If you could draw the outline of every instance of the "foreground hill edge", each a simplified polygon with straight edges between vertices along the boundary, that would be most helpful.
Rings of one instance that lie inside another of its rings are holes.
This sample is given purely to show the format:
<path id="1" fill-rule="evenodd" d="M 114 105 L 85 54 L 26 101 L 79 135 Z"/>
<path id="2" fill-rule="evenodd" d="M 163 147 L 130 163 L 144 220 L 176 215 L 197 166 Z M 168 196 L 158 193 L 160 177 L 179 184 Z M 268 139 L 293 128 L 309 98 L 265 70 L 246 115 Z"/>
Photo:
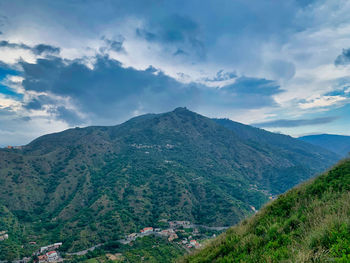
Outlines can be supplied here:
<path id="1" fill-rule="evenodd" d="M 236 226 L 232 227 L 199 251 L 183 258 L 180 262 L 192 263 L 197 262 L 316 262 L 350 262 L 350 158 L 341 161 L 331 169 L 318 177 L 302 184 L 279 196 L 277 200 L 272 201 L 251 218 L 244 220 Z"/>

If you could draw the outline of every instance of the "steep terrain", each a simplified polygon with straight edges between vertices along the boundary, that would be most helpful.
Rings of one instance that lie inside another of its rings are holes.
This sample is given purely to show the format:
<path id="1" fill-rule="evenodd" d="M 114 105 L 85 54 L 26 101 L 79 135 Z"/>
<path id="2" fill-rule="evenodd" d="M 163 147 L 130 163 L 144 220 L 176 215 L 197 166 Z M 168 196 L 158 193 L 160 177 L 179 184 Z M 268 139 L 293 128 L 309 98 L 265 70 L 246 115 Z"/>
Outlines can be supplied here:
<path id="1" fill-rule="evenodd" d="M 331 170 L 312 181 L 304 184 L 280 196 L 274 201 L 265 207 L 257 214 L 251 218 L 230 229 L 201 251 L 184 259 L 184 262 L 350 262 L 350 160 L 346 160 Z"/>
<path id="2" fill-rule="evenodd" d="M 317 146 L 319 146 L 334 152 L 341 156 L 346 157 L 350 152 L 350 136 L 337 135 L 327 134 L 322 134 L 318 135 L 312 135 L 300 137 L 298 138 L 301 140 Z"/>
<path id="3" fill-rule="evenodd" d="M 8 229 L 10 239 L 0 243 L 0 250 L 10 245 L 16 248 L 16 252 L 10 252 L 19 258 L 32 248 L 28 245 L 30 241 L 36 241 L 37 245 L 60 241 L 64 243 L 62 250 L 75 251 L 106 241 L 118 239 L 125 234 L 137 231 L 142 227 L 156 225 L 160 219 L 169 219 L 186 220 L 204 225 L 219 226 L 235 224 L 263 205 L 271 195 L 282 193 L 296 184 L 311 177 L 331 165 L 338 159 L 337 155 L 321 148 L 304 143 L 287 136 L 274 134 L 246 126 L 239 130 L 228 129 L 217 121 L 201 116 L 182 107 L 171 112 L 162 114 L 151 114 L 137 117 L 120 125 L 108 127 L 93 127 L 69 129 L 63 132 L 42 136 L 20 149 L 0 149 L 0 204 L 8 211 L 4 216 L 13 218 L 18 224 L 17 231 L 9 225 L 1 226 Z M 1 257 L 11 258 L 5 253 L 0 253 Z"/>

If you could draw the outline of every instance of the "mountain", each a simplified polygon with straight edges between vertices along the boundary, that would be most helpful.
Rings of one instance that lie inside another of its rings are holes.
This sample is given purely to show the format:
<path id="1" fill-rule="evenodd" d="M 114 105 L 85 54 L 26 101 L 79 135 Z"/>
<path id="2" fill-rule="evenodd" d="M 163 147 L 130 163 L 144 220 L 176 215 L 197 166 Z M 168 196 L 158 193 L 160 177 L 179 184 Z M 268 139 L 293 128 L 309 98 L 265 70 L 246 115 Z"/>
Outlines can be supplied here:
<path id="1" fill-rule="evenodd" d="M 338 154 L 339 155 L 344 157 L 348 155 L 350 151 L 350 136 L 337 135 L 327 134 L 322 134 L 318 135 L 312 135 L 300 137 L 298 138 L 301 140 L 317 146 L 319 146 L 334 152 Z"/>
<path id="2" fill-rule="evenodd" d="M 179 220 L 188 220 L 195 223 L 210 226 L 227 226 L 237 223 L 258 209 L 273 195 L 279 194 L 322 171 L 338 160 L 337 155 L 322 148 L 305 143 L 287 136 L 276 134 L 234 123 L 238 130 L 183 108 L 178 108 L 171 112 L 160 114 L 149 114 L 134 118 L 118 126 L 77 128 L 43 136 L 20 148 L 0 149 L 0 223 L 0 227 L 8 231 L 9 239 L 0 243 L 0 259 L 18 258 L 29 254 L 37 247 L 53 242 L 63 242 L 62 251 L 77 251 L 110 240 L 114 240 L 147 226 L 157 226 L 160 219 Z M 35 240 L 36 245 L 28 245 Z"/>
<path id="3" fill-rule="evenodd" d="M 350 159 L 342 162 L 331 170 L 317 178 L 291 190 L 266 206 L 261 211 L 251 218 L 230 229 L 215 240 L 201 251 L 184 259 L 184 262 L 299 262 L 350 262 Z"/>
<path id="4" fill-rule="evenodd" d="M 269 132 L 265 130 L 236 122 L 226 119 L 212 119 L 217 123 L 234 132 L 242 142 L 253 147 L 259 147 L 260 150 L 264 150 L 274 155 L 274 159 L 280 157 L 284 157 L 283 163 L 290 162 L 299 164 L 300 168 L 303 167 L 313 166 L 314 159 L 313 158 L 319 155 L 323 155 L 324 151 L 320 149 L 320 147 L 303 142 L 289 136 Z M 274 181 L 273 178 L 265 177 L 267 185 L 273 183 L 272 188 L 276 190 L 278 194 L 289 190 L 293 180 L 297 179 L 298 183 L 307 179 L 304 176 L 306 172 L 301 169 L 297 169 L 293 166 L 294 171 L 290 173 L 285 170 L 281 171 L 280 175 L 274 178 L 277 180 L 290 180 L 290 182 L 282 186 L 280 181 Z M 338 160 L 341 159 L 340 155 L 337 156 Z M 274 171 L 277 172 L 277 166 Z"/>

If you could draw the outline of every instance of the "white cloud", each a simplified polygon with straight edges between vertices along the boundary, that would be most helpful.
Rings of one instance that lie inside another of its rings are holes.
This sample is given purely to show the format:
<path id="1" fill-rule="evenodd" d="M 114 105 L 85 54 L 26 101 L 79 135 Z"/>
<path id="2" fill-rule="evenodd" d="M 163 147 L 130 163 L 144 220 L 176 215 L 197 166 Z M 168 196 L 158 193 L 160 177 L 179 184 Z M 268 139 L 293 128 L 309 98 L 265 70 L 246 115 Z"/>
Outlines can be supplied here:
<path id="1" fill-rule="evenodd" d="M 313 99 L 311 99 L 304 103 L 299 103 L 299 107 L 302 109 L 309 109 L 326 107 L 335 106 L 335 105 L 339 106 L 339 104 L 342 104 L 347 101 L 348 103 L 349 99 L 347 98 L 342 96 L 336 95 L 338 96 L 325 96 Z"/>
<path id="2" fill-rule="evenodd" d="M 18 62 L 21 59 L 30 63 L 35 63 L 36 59 L 36 56 L 32 54 L 32 52 L 28 50 L 19 49 L 5 48 L 0 48 L 0 61 L 1 61 L 7 64 L 14 64 Z"/>

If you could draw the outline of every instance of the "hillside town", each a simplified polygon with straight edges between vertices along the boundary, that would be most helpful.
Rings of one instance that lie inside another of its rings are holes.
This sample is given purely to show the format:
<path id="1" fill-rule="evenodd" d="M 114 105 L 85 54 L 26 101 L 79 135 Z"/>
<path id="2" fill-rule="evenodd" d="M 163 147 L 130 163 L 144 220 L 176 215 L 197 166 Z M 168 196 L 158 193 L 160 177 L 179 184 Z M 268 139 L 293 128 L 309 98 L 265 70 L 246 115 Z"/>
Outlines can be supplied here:
<path id="1" fill-rule="evenodd" d="M 159 221 L 159 227 L 148 226 L 141 229 L 137 232 L 131 233 L 127 235 L 122 239 L 118 240 L 118 242 L 124 245 L 131 245 L 137 239 L 152 235 L 153 237 L 164 238 L 169 242 L 174 242 L 188 251 L 192 249 L 197 249 L 201 247 L 203 241 L 211 238 L 215 238 L 217 234 L 226 229 L 228 227 L 212 227 L 193 224 L 189 221 L 168 221 L 165 219 Z M 64 253 L 60 252 L 60 247 L 64 244 L 61 242 L 55 243 L 39 247 L 30 257 L 26 257 L 12 262 L 13 263 L 25 263 L 29 262 L 42 263 L 49 263 L 62 262 L 75 256 L 82 256 L 104 245 L 102 244 L 98 244 L 85 250 L 72 253 Z M 6 231 L 0 231 L 0 241 L 10 238 Z M 37 245 L 36 241 L 30 241 L 29 244 L 33 245 Z M 1 261 L 0 261 L 0 263 L 6 263 Z"/>
<path id="2" fill-rule="evenodd" d="M 160 222 L 167 223 L 168 227 L 164 229 L 160 228 L 146 227 L 141 229 L 139 233 L 132 233 L 128 235 L 123 239 L 118 241 L 123 244 L 128 244 L 137 239 L 145 236 L 152 235 L 159 237 L 165 237 L 170 242 L 176 242 L 180 245 L 184 246 L 185 249 L 200 248 L 201 246 L 200 240 L 208 239 L 216 236 L 215 232 L 212 236 L 205 236 L 200 229 L 204 229 L 208 231 L 220 232 L 226 229 L 226 227 L 211 227 L 193 224 L 189 221 L 174 221 L 160 220 Z"/>
<path id="3" fill-rule="evenodd" d="M 60 255 L 60 254 L 57 250 L 62 246 L 62 242 L 57 242 L 59 243 L 56 243 L 41 247 L 40 248 L 37 252 L 33 253 L 34 258 L 34 262 L 42 263 L 51 262 L 59 262 L 63 261 L 63 259 Z"/>

